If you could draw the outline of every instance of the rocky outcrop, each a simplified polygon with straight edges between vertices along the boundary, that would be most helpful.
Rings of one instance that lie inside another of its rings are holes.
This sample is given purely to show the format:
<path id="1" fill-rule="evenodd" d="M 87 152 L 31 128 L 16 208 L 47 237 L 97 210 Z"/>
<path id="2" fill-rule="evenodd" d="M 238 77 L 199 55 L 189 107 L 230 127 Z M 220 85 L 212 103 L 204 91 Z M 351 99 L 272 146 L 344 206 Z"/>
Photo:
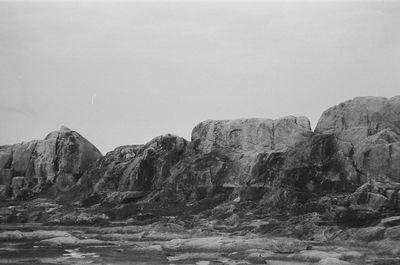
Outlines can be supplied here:
<path id="1" fill-rule="evenodd" d="M 94 168 L 87 172 L 87 174 L 83 177 L 81 182 L 91 191 L 98 192 L 109 192 L 118 191 L 119 184 L 123 173 L 127 167 L 137 156 L 139 151 L 144 145 L 132 145 L 130 146 L 124 146 L 118 147 L 114 150 L 108 153 L 98 161 Z"/>
<path id="2" fill-rule="evenodd" d="M 400 173 L 400 141 L 400 97 L 398 96 L 389 99 L 385 98 L 371 97 L 360 97 L 344 102 L 325 111 L 322 115 L 316 127 L 315 132 L 324 134 L 329 133 L 333 134 L 342 142 L 347 142 L 351 144 L 356 169 L 365 176 L 366 179 L 373 179 L 381 181 L 391 181 L 400 182 Z"/>
<path id="3" fill-rule="evenodd" d="M 310 122 L 306 117 L 295 117 L 291 116 L 275 120 L 267 119 L 248 119 L 226 120 L 217 121 L 213 120 L 209 120 L 199 123 L 193 130 L 191 140 L 195 149 L 199 150 L 203 153 L 209 153 L 218 149 L 226 151 L 235 150 L 239 152 L 252 151 L 258 151 L 277 150 L 282 149 L 288 146 L 292 146 L 296 143 L 303 140 L 309 131 L 311 133 Z"/>
<path id="4" fill-rule="evenodd" d="M 177 163 L 183 159 L 189 143 L 185 139 L 169 134 L 157 137 L 144 145 L 121 146 L 110 152 L 100 159 L 97 162 L 90 170 L 88 170 L 74 187 L 69 194 L 62 195 L 63 201 L 79 200 L 83 200 L 84 204 L 91 205 L 102 201 L 106 202 L 121 203 L 133 201 L 137 198 L 144 198 L 143 194 L 147 195 L 164 189 L 164 184 L 169 181 L 170 171 Z"/>
<path id="5" fill-rule="evenodd" d="M 40 193 L 47 188 L 52 188 L 57 192 L 64 192 L 69 190 L 77 181 L 101 155 L 97 148 L 79 134 L 63 126 L 59 131 L 52 132 L 43 140 L 38 140 L 7 146 L 0 147 L 0 179 L 1 183 L 12 190 L 13 198 L 26 197 L 29 193 L 34 194 Z"/>
<path id="6" fill-rule="evenodd" d="M 359 171 L 364 173 L 367 177 L 382 181 L 389 181 L 400 182 L 400 174 L 399 176 L 400 168 L 400 136 L 389 129 L 385 129 L 373 135 L 367 137 L 356 145 L 354 157 L 356 166 Z"/>
<path id="7" fill-rule="evenodd" d="M 342 140 L 351 142 L 355 144 L 363 140 L 367 137 L 377 133 L 385 129 L 389 129 L 399 136 L 400 132 L 400 95 L 389 99 L 381 97 L 360 97 L 349 100 L 340 104 L 330 108 L 323 113 L 316 127 L 315 132 L 318 133 L 333 133 L 339 137 Z"/>
<path id="8" fill-rule="evenodd" d="M 152 140 L 148 143 L 142 146 L 131 147 L 131 152 L 129 156 L 124 158 L 122 162 L 118 162 L 118 172 L 116 175 L 113 168 L 116 162 L 106 163 L 99 167 L 105 167 L 103 176 L 100 177 L 99 181 L 95 184 L 93 188 L 95 192 L 108 191 L 143 191 L 148 192 L 159 188 L 169 175 L 169 169 L 181 159 L 187 145 L 187 141 L 179 137 L 171 135 L 163 135 Z M 118 148 L 112 153 L 105 156 L 115 156 L 115 152 L 121 152 Z"/>
<path id="9" fill-rule="evenodd" d="M 397 148 L 399 136 L 395 130 L 396 120 L 389 110 L 396 110 L 396 98 L 390 100 L 379 98 L 357 98 L 332 108 L 323 114 L 315 132 L 311 132 L 309 120 L 303 117 L 287 117 L 275 120 L 265 119 L 246 119 L 219 121 L 208 120 L 200 123 L 192 130 L 191 143 L 177 136 L 167 135 L 158 137 L 143 146 L 126 146 L 118 148 L 101 159 L 80 181 L 78 187 L 85 187 L 84 192 L 80 190 L 74 198 L 81 197 L 88 206 L 98 202 L 119 204 L 135 202 L 142 203 L 152 203 L 181 202 L 200 207 L 205 200 L 211 208 L 227 201 L 256 203 L 262 212 L 269 213 L 274 211 L 291 215 L 317 212 L 332 222 L 353 226 L 358 224 L 365 225 L 374 223 L 383 215 L 398 208 L 398 191 L 395 182 L 399 174 Z M 385 119 L 376 126 L 378 120 L 376 112 L 384 112 Z M 366 118 L 353 113 L 364 109 L 368 110 Z M 237 213 L 229 213 L 228 218 Z M 362 135 L 363 130 L 369 133 Z"/>
<path id="10" fill-rule="evenodd" d="M 367 223 L 374 223 L 379 216 L 384 213 L 388 214 L 399 209 L 398 200 L 398 195 L 400 176 L 400 97 L 394 97 L 389 99 L 372 97 L 362 97 L 344 102 L 325 111 L 318 122 L 315 132 L 319 134 L 335 135 L 340 146 L 339 151 L 346 150 L 342 147 L 347 145 L 349 150 L 347 157 L 352 161 L 352 165 L 359 180 L 359 188 L 350 197 L 350 207 L 346 207 L 338 214 L 339 220 L 352 225 L 361 225 Z"/>
<path id="11" fill-rule="evenodd" d="M 16 198 L 26 198 L 30 193 L 44 191 L 48 184 L 57 192 L 58 203 L 64 202 L 81 207 L 71 216 L 80 216 L 83 210 L 89 216 L 94 213 L 107 217 L 112 221 L 130 218 L 131 222 L 141 224 L 154 221 L 161 216 L 180 215 L 196 219 L 198 214 L 206 216 L 212 227 L 220 229 L 237 229 L 244 220 L 248 221 L 255 216 L 280 216 L 263 226 L 263 231 L 278 231 L 282 234 L 306 238 L 314 237 L 322 224 L 350 227 L 378 226 L 381 219 L 396 215 L 400 209 L 400 97 L 390 99 L 366 97 L 347 101 L 324 112 L 314 133 L 307 118 L 291 116 L 275 120 L 265 119 L 245 119 L 201 122 L 192 131 L 191 142 L 170 134 L 157 137 L 145 144 L 121 146 L 101 157 L 99 152 L 78 134 L 65 128 L 50 134 L 42 141 L 35 141 L 0 148 L 0 195 L 11 194 Z M 353 235 L 358 238 L 376 238 L 383 236 L 383 229 L 365 229 L 369 236 Z M 79 223 L 73 217 L 69 223 Z M 291 226 L 291 220 L 295 220 L 296 226 Z M 295 216 L 304 216 L 304 220 L 300 220 Z M 57 219 L 65 215 L 64 211 Z"/>
<path id="12" fill-rule="evenodd" d="M 113 197 L 124 197 L 115 195 L 115 192 L 138 191 L 147 194 L 146 201 L 197 201 L 213 194 L 224 194 L 229 195 L 233 190 L 237 193 L 259 199 L 270 183 L 265 181 L 260 166 L 261 161 L 268 155 L 273 157 L 285 152 L 297 144 L 308 140 L 312 135 L 309 122 L 307 118 L 286 117 L 274 121 L 266 119 L 255 119 L 224 121 L 207 121 L 199 124 L 193 130 L 191 143 L 179 137 L 171 135 L 160 136 L 141 146 L 128 146 L 120 147 L 105 155 L 81 180 L 78 185 L 76 194 L 87 202 L 110 201 L 105 194 L 114 193 Z M 250 195 L 254 190 L 257 195 Z"/>

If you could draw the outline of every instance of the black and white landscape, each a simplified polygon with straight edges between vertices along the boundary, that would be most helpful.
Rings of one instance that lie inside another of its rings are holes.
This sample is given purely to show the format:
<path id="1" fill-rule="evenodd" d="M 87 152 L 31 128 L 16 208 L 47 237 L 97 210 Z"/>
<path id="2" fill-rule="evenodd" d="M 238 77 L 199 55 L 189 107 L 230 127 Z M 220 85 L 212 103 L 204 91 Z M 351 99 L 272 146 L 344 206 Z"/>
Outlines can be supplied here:
<path id="1" fill-rule="evenodd" d="M 386 0 L 255 0 L 247 1 L 225 0 L 56 0 L 0 0 L 0 264 L 125 265 L 129 264 L 226 265 L 266 264 L 271 265 L 400 265 L 400 1 Z"/>
<path id="2" fill-rule="evenodd" d="M 400 252 L 400 98 L 358 97 L 325 110 L 313 132 L 306 117 L 290 116 L 274 120 L 268 119 L 206 120 L 193 129 L 190 141 L 170 134 L 159 136 L 145 144 L 121 146 L 103 156 L 94 145 L 78 133 L 66 127 L 47 135 L 45 139 L 4 146 L 0 148 L 1 186 L 1 262 L 45 264 L 295 264 L 398 264 Z"/>

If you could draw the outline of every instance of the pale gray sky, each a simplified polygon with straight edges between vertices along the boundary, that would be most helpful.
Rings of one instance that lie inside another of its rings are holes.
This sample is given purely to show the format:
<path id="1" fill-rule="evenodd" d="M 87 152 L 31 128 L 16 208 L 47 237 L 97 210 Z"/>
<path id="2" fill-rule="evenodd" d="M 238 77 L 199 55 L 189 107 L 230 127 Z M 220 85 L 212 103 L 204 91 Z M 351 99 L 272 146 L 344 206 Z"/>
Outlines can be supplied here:
<path id="1" fill-rule="evenodd" d="M 247 117 L 276 118 L 289 115 L 304 115 L 310 118 L 314 127 L 323 110 L 344 100 L 363 95 L 392 96 L 400 94 L 400 1 L 224 1 L 169 1 L 133 2 L 59 1 L 55 2 L 21 1 L 0 1 L 0 141 L 0 145 L 35 139 L 42 139 L 47 133 L 65 125 L 81 133 L 104 153 L 120 145 L 143 143 L 160 134 L 171 133 L 190 139 L 190 133 L 195 124 L 205 119 L 227 119 Z"/>

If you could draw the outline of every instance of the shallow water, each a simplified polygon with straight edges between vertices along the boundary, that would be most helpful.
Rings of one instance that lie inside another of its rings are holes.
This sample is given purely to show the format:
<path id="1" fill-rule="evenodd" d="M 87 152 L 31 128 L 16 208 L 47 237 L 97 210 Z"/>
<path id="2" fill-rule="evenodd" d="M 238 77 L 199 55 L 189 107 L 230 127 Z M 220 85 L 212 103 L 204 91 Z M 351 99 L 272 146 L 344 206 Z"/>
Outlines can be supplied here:
<path id="1" fill-rule="evenodd" d="M 0 264 L 87 264 L 113 264 L 117 265 L 128 264 L 168 264 L 166 257 L 160 253 L 156 253 L 150 249 L 148 252 L 141 249 L 136 249 L 134 245 L 130 242 L 121 242 L 121 244 L 103 244 L 86 246 L 72 245 L 65 245 L 55 246 L 41 243 L 40 240 L 27 240 L 11 239 L 0 242 Z M 24 224 L 22 225 L 14 225 L 0 226 L 0 232 L 17 230 L 27 232 L 38 230 L 53 230 L 66 231 L 74 235 L 84 238 L 88 237 L 87 231 L 93 227 L 53 226 L 39 226 L 36 224 Z"/>
<path id="2" fill-rule="evenodd" d="M 159 255 L 151 251 L 141 251 L 129 250 L 125 247 L 117 246 L 106 246 L 102 245 L 96 246 L 45 246 L 32 242 L 4 242 L 0 244 L 0 264 L 105 264 L 168 264 L 168 261 L 164 255 Z"/>
<path id="3" fill-rule="evenodd" d="M 274 253 L 274 256 L 269 258 L 267 263 L 263 255 L 269 254 L 263 250 L 259 253 L 257 249 L 253 249 L 254 254 L 248 251 L 252 248 L 239 250 L 216 248 L 198 247 L 194 244 L 192 248 L 180 248 L 170 249 L 162 247 L 168 240 L 160 241 L 142 240 L 138 239 L 130 240 L 124 240 L 104 241 L 94 245 L 50 245 L 38 240 L 7 239 L 0 242 L 0 264 L 67 264 L 95 264 L 104 265 L 141 264 L 145 265 L 156 264 L 184 264 L 203 265 L 224 264 L 270 264 L 274 265 L 289 264 L 305 265 L 314 263 L 296 258 L 292 259 L 288 253 Z M 97 238 L 98 234 L 92 231 L 102 232 L 102 228 L 61 226 L 39 226 L 35 224 L 0 226 L 0 232 L 17 230 L 22 231 L 50 230 L 65 231 L 72 235 L 82 239 L 89 238 Z M 353 248 L 345 250 L 358 252 L 362 254 L 362 258 L 354 258 L 350 261 L 356 264 L 371 264 L 378 265 L 400 264 L 400 259 L 396 257 L 389 257 L 375 255 L 371 250 L 359 248 Z M 312 250 L 329 252 L 339 248 L 336 246 L 315 245 Z M 234 236 L 226 235 L 226 238 L 234 238 Z"/>

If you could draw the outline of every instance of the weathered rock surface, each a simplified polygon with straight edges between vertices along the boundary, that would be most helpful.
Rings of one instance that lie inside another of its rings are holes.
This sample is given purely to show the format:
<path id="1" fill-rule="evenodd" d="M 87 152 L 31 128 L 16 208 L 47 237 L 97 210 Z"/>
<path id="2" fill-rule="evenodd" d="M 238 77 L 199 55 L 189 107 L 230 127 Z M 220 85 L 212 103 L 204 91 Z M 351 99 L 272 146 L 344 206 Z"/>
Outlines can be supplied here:
<path id="1" fill-rule="evenodd" d="M 400 95 L 389 99 L 381 97 L 360 97 L 349 100 L 340 104 L 330 108 L 323 113 L 316 127 L 315 132 L 318 133 L 334 133 L 342 140 L 351 142 L 355 144 L 363 140 L 367 137 L 377 133 L 382 130 L 389 129 L 399 136 L 400 134 Z"/>
<path id="2" fill-rule="evenodd" d="M 64 192 L 69 190 L 83 174 L 101 155 L 97 148 L 79 134 L 65 127 L 61 127 L 59 131 L 52 132 L 43 140 L 38 140 L 7 146 L 0 146 L 0 183 L 11 188 L 13 197 L 24 199 L 33 193 L 39 193 L 43 190 L 49 187 L 53 187 L 58 192 Z"/>
<path id="3" fill-rule="evenodd" d="M 321 260 L 316 264 L 319 265 L 352 265 L 352 264 L 354 265 L 354 263 L 346 262 L 348 261 L 338 260 L 340 259 L 329 257 L 331 258 L 326 258 Z"/>
<path id="4" fill-rule="evenodd" d="M 187 147 L 188 142 L 183 138 L 168 134 L 163 136 L 157 137 L 144 145 L 130 146 L 125 146 L 117 148 L 113 151 L 108 153 L 97 162 L 95 166 L 86 173 L 75 188 L 78 197 L 73 199 L 79 199 L 79 195 L 87 202 L 92 199 L 94 204 L 103 201 L 113 203 L 126 203 L 143 197 L 152 192 L 162 190 L 163 186 L 170 176 L 170 171 L 174 165 L 182 159 Z M 99 194 L 108 194 L 104 196 L 99 196 Z"/>
<path id="5" fill-rule="evenodd" d="M 237 149 L 237 151 L 255 151 L 277 150 L 288 146 L 292 146 L 303 139 L 306 134 L 311 131 L 310 122 L 306 117 L 295 117 L 291 116 L 275 120 L 267 119 L 248 119 L 226 120 L 218 121 L 210 120 L 202 122 L 193 129 L 191 140 L 195 149 L 197 149 L 205 153 L 209 153 L 215 150 Z"/>
<path id="6" fill-rule="evenodd" d="M 380 226 L 375 226 L 377 227 L 371 226 L 373 227 L 367 227 L 358 229 L 355 234 L 355 238 L 362 241 L 373 241 L 380 240 L 384 238 L 385 228 Z"/>
<path id="7" fill-rule="evenodd" d="M 337 139 L 341 150 L 345 152 L 344 145 L 350 146 L 346 155 L 352 163 L 351 167 L 356 173 L 355 175 L 358 179 L 359 187 L 350 198 L 351 204 L 364 207 L 364 213 L 370 212 L 369 216 L 379 216 L 380 213 L 398 211 L 399 207 L 398 198 L 400 175 L 400 97 L 386 98 L 366 97 L 362 97 L 344 102 L 325 111 L 318 122 L 315 132 L 323 134 L 334 135 Z M 349 207 L 346 214 L 353 224 L 358 222 L 365 225 L 366 223 L 361 220 L 357 221 L 357 216 L 361 209 L 359 206 L 356 211 L 352 211 Z"/>
<path id="8" fill-rule="evenodd" d="M 385 218 L 381 220 L 380 225 L 387 227 L 395 226 L 400 225 L 400 216 L 394 216 L 386 218 Z"/>
<path id="9" fill-rule="evenodd" d="M 60 237 L 55 237 L 41 240 L 40 242 L 44 244 L 57 245 L 70 245 L 75 246 L 80 245 L 97 245 L 105 242 L 95 239 L 80 239 L 73 236 L 62 236 Z"/>
<path id="10" fill-rule="evenodd" d="M 22 240 L 20 239 L 31 240 L 41 240 L 53 238 L 58 237 L 69 237 L 71 236 L 68 232 L 64 231 L 60 231 L 54 230 L 56 231 L 37 230 L 32 232 L 23 232 L 21 231 L 16 230 L 12 231 L 8 231 L 2 232 L 0 234 L 0 240 L 8 240 L 17 239 Z"/>
<path id="11" fill-rule="evenodd" d="M 128 220 L 133 224 L 149 224 L 168 218 L 176 217 L 189 227 L 200 225 L 212 231 L 236 232 L 245 234 L 251 232 L 289 236 L 305 239 L 324 241 L 343 238 L 364 241 L 388 239 L 397 240 L 399 220 L 391 216 L 398 215 L 400 208 L 400 97 L 382 98 L 364 97 L 347 101 L 325 111 L 313 133 L 307 118 L 291 116 L 275 120 L 265 119 L 246 119 L 219 121 L 208 120 L 200 123 L 192 131 L 191 142 L 170 134 L 157 137 L 143 145 L 120 146 L 102 157 L 95 147 L 77 133 L 65 128 L 48 135 L 45 140 L 0 147 L 0 195 L 12 194 L 16 198 L 27 198 L 33 194 L 43 192 L 48 185 L 57 192 L 59 203 L 65 202 L 74 209 L 62 208 L 46 214 L 47 221 L 60 224 L 94 224 Z M 19 217 L 24 215 L 26 221 L 32 220 L 28 214 L 12 210 L 9 220 L 23 220 Z M 337 259 L 335 255 L 325 259 Z"/>

